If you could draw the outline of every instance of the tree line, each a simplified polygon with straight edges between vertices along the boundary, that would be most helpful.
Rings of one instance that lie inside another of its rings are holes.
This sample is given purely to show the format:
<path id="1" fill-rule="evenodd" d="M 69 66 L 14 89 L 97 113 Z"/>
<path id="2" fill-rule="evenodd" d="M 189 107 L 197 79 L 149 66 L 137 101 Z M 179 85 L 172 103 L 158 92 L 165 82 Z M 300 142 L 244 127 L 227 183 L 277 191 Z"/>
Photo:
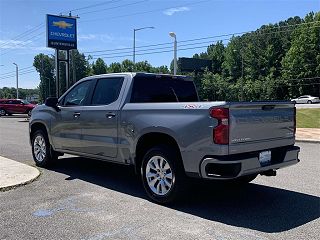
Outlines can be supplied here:
<path id="1" fill-rule="evenodd" d="M 2 88 L 0 88 L 0 99 L 15 99 L 16 97 L 16 88 L 10 87 L 12 88 L 4 87 Z M 38 95 L 39 93 L 38 89 L 27 89 L 19 88 L 19 98 L 21 99 L 25 99 L 28 97 L 35 96 L 33 95 Z"/>
<path id="2" fill-rule="evenodd" d="M 296 16 L 275 24 L 264 25 L 255 31 L 238 36 L 232 36 L 227 43 L 217 41 L 208 46 L 206 51 L 194 55 L 193 58 L 212 60 L 212 66 L 201 72 L 182 72 L 178 68 L 178 73 L 194 76 L 201 100 L 222 100 L 235 101 L 244 100 L 248 101 L 255 100 L 286 100 L 304 94 L 319 96 L 320 88 L 320 12 L 312 12 L 301 18 Z M 84 77 L 98 74 L 134 71 L 156 73 L 173 73 L 173 63 L 169 67 L 165 66 L 155 67 L 146 61 L 134 63 L 127 59 L 121 62 L 114 62 L 107 64 L 101 57 L 94 61 L 90 55 L 86 56 L 77 50 L 72 50 L 70 69 L 70 85 Z M 38 88 L 41 99 L 55 95 L 55 87 L 54 56 L 50 55 L 38 54 L 34 59 L 34 66 L 40 75 L 40 83 Z M 61 63 L 60 68 L 60 92 L 66 91 L 65 80 L 65 67 Z"/>

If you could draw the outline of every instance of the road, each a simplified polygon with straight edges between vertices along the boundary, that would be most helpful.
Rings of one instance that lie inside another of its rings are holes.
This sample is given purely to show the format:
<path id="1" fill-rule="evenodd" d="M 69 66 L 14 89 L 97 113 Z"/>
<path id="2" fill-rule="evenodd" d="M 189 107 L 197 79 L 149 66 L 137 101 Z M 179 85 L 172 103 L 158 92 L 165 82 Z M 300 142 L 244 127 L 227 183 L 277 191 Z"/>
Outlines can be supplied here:
<path id="1" fill-rule="evenodd" d="M 297 107 L 295 108 L 301 109 L 305 109 L 316 108 L 320 108 L 320 103 L 317 103 L 313 104 L 298 104 L 294 105 Z"/>
<path id="2" fill-rule="evenodd" d="M 141 184 L 131 168 L 77 157 L 66 156 L 58 161 L 57 165 L 48 170 L 41 169 L 42 175 L 34 183 L 5 192 L 0 192 L 0 239 L 83 239 L 87 240 L 116 239 L 214 239 L 222 240 L 255 239 L 309 239 L 320 239 L 320 182 L 319 178 L 320 166 L 319 160 L 320 144 L 298 143 L 301 148 L 300 163 L 294 166 L 280 170 L 277 177 L 258 177 L 253 183 L 241 188 L 233 188 L 210 182 L 196 182 L 189 186 L 189 192 L 184 201 L 167 207 L 152 203 L 146 197 Z M 21 118 L 0 118 L 0 155 L 28 164 L 33 166 L 28 139 L 28 122 Z"/>

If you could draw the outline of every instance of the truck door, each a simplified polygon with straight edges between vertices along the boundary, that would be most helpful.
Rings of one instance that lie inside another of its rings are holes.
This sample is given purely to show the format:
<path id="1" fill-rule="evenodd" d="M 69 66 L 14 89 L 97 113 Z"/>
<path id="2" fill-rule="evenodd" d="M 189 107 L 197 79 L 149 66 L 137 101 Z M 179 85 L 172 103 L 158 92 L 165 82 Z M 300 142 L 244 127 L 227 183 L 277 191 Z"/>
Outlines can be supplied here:
<path id="1" fill-rule="evenodd" d="M 82 152 L 81 131 L 81 110 L 87 103 L 93 81 L 88 80 L 81 82 L 75 86 L 67 93 L 59 107 L 60 111 L 55 113 L 55 118 L 52 122 L 51 132 L 54 146 L 61 149 L 66 150 L 77 152 Z"/>
<path id="2" fill-rule="evenodd" d="M 81 112 L 82 141 L 83 145 L 82 151 L 87 154 L 101 156 L 109 158 L 116 158 L 118 150 L 118 122 L 120 118 L 120 106 L 121 96 L 123 93 L 124 77 L 116 77 L 112 77 L 98 78 L 96 81 L 91 102 L 89 106 L 84 106 Z"/>

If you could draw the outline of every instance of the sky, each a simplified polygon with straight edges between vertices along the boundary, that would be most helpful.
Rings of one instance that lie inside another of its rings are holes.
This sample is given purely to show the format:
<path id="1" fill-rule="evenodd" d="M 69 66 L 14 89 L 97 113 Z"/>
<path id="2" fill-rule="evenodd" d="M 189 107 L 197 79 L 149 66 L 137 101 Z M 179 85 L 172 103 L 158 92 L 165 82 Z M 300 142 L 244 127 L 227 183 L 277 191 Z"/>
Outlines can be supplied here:
<path id="1" fill-rule="evenodd" d="M 54 49 L 46 48 L 46 33 L 45 18 L 46 14 L 68 14 L 71 9 L 72 15 L 78 15 L 77 23 L 78 45 L 78 50 L 86 55 L 90 54 L 95 59 L 101 56 L 108 65 L 113 62 L 120 62 L 126 59 L 132 60 L 133 28 L 154 27 L 153 29 L 145 29 L 136 32 L 136 62 L 146 60 L 154 66 L 169 65 L 173 57 L 173 38 L 169 36 L 169 32 L 175 32 L 178 43 L 178 57 L 191 57 L 196 53 L 204 52 L 207 46 L 218 40 L 222 40 L 227 43 L 229 37 L 214 37 L 226 34 L 253 31 L 265 24 L 275 23 L 293 16 L 299 16 L 303 18 L 307 13 L 320 11 L 320 0 L 194 0 L 101 0 L 97 1 L 87 0 L 0 0 L 0 87 L 16 87 L 15 63 L 19 65 L 19 88 L 36 88 L 39 84 L 39 75 L 32 66 L 34 56 L 40 53 L 49 54 L 54 54 Z M 156 46 L 143 47 L 156 44 L 161 44 Z M 208 38 L 200 40 L 193 40 L 199 38 Z"/>

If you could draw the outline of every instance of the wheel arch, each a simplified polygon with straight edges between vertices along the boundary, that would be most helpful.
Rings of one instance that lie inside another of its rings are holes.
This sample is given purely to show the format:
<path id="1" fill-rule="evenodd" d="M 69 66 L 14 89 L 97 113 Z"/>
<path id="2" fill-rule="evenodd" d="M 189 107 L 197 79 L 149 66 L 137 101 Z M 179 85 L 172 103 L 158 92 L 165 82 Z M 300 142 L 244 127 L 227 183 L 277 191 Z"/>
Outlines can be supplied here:
<path id="1" fill-rule="evenodd" d="M 135 160 L 134 164 L 136 173 L 139 173 L 141 164 L 142 163 L 142 159 L 147 150 L 154 146 L 162 144 L 167 145 L 171 147 L 176 150 L 180 158 L 178 160 L 179 162 L 180 160 L 183 167 L 183 163 L 180 148 L 175 138 L 168 134 L 159 132 L 148 132 L 150 133 L 146 133 L 139 138 L 136 145 L 135 150 Z"/>
<path id="2" fill-rule="evenodd" d="M 42 130 L 46 133 L 50 143 L 52 145 L 50 137 L 48 133 L 49 133 L 49 132 L 46 125 L 44 123 L 40 122 L 35 122 L 30 125 L 30 143 L 32 138 L 32 137 L 34 133 L 38 130 Z"/>

